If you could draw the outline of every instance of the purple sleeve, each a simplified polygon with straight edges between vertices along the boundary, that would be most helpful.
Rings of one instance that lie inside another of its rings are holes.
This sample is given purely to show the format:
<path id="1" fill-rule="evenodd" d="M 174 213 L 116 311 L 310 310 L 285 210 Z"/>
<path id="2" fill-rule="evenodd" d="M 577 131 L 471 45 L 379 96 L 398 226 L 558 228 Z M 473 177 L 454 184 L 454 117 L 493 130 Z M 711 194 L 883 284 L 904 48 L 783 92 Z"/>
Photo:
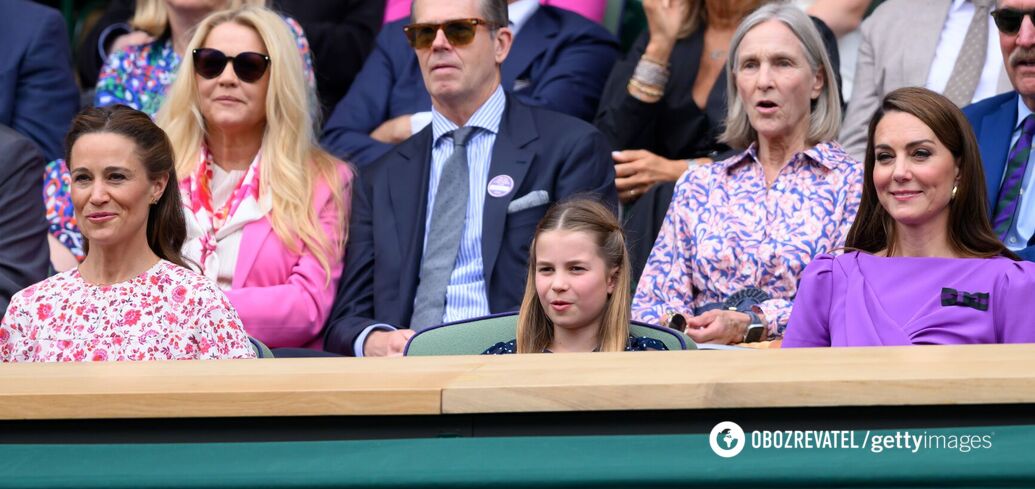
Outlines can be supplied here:
<path id="1" fill-rule="evenodd" d="M 1003 343 L 1035 343 L 1035 325 L 1030 318 L 1035 314 L 1035 263 L 1021 261 L 1012 263 L 1009 270 L 1003 276 L 997 286 L 994 312 L 997 331 L 997 335 Z"/>
<path id="2" fill-rule="evenodd" d="M 830 328 L 829 319 L 830 315 L 831 293 L 833 286 L 833 272 L 834 258 L 827 254 L 817 255 L 804 270 L 781 347 L 824 347 L 831 346 Z"/>

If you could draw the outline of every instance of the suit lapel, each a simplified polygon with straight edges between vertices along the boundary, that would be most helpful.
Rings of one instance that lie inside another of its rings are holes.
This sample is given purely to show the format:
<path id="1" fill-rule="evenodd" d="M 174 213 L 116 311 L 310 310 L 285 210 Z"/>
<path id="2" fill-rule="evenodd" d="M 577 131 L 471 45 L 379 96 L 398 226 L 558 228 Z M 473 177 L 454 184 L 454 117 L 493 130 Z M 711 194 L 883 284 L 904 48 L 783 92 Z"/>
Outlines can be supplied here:
<path id="1" fill-rule="evenodd" d="M 909 46 L 903 48 L 903 65 L 899 68 L 907 79 L 907 85 L 918 86 L 925 86 L 930 72 L 941 32 L 947 18 L 952 2 L 948 0 L 927 0 L 918 4 L 910 14 L 914 19 L 911 24 L 917 26 L 927 26 L 931 27 L 912 30 L 903 38 L 898 40 L 903 41 Z"/>
<path id="2" fill-rule="evenodd" d="M 501 68 L 502 84 L 506 90 L 517 90 L 514 85 L 515 81 L 524 73 L 535 59 L 550 46 L 554 37 L 558 34 L 559 26 L 555 19 L 551 17 L 546 8 L 540 7 L 529 19 L 523 27 L 520 33 L 516 38 L 508 56 Z"/>
<path id="3" fill-rule="evenodd" d="M 983 117 L 980 126 L 979 142 L 985 173 L 990 213 L 994 213 L 998 194 L 1009 151 L 1009 147 L 1017 117 L 1017 96 L 1015 92 L 1014 96 L 1009 97 L 997 108 Z"/>
<path id="4" fill-rule="evenodd" d="M 430 124 L 408 141 L 399 145 L 399 155 L 386 170 L 390 203 L 396 229 L 398 246 L 401 252 L 400 273 L 401 271 L 400 286 L 402 292 L 415 291 L 419 273 L 419 266 L 422 256 L 425 227 L 428 187 L 432 146 L 432 129 Z"/>
<path id="5" fill-rule="evenodd" d="M 264 241 L 272 234 L 272 229 L 268 215 L 244 226 L 233 276 L 231 283 L 233 289 L 242 288 L 250 274 Z"/>
<path id="6" fill-rule="evenodd" d="M 489 283 L 503 239 L 503 232 L 509 203 L 516 197 L 522 187 L 522 183 L 536 154 L 526 146 L 538 136 L 531 113 L 526 107 L 514 101 L 512 95 L 508 95 L 505 111 L 493 147 L 489 175 L 489 181 L 498 176 L 503 175 L 509 176 L 513 181 L 512 191 L 501 197 L 486 196 L 483 214 L 482 248 L 484 279 Z"/>

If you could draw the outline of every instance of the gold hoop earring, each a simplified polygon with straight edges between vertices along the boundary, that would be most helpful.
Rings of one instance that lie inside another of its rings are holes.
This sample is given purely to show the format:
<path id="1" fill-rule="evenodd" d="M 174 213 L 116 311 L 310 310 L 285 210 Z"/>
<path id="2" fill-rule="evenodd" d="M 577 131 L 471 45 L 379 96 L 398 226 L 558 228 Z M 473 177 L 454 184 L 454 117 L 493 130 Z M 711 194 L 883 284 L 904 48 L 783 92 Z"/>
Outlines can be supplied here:
<path id="1" fill-rule="evenodd" d="M 951 194 L 950 201 L 951 201 L 955 200 L 957 193 L 958 189 L 958 185 L 954 185 L 952 189 Z"/>

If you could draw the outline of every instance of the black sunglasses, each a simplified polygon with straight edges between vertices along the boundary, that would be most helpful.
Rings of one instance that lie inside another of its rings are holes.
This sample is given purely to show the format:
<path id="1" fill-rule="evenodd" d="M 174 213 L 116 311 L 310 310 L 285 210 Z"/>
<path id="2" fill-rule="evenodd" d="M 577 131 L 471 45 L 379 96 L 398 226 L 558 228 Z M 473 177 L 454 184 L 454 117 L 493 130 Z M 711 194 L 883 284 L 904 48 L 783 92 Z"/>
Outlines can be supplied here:
<path id="1" fill-rule="evenodd" d="M 999 31 L 1004 34 L 1013 35 L 1019 31 L 1025 16 L 1029 16 L 1035 23 L 1035 10 L 1028 10 L 1026 11 L 1008 8 L 1001 8 L 990 12 Z"/>
<path id="2" fill-rule="evenodd" d="M 496 29 L 500 25 L 476 18 L 451 20 L 441 23 L 419 23 L 407 25 L 403 29 L 411 46 L 416 49 L 426 49 L 432 45 L 440 28 L 444 33 L 447 40 L 454 47 L 464 46 L 472 42 L 476 34 L 477 25 L 484 25 L 490 29 Z"/>
<path id="3" fill-rule="evenodd" d="M 204 78 L 211 79 L 218 77 L 222 74 L 228 62 L 231 62 L 236 76 L 243 82 L 252 83 L 260 79 L 270 64 L 269 56 L 253 52 L 244 52 L 232 57 L 227 56 L 219 50 L 208 48 L 193 49 L 193 60 L 196 72 Z"/>

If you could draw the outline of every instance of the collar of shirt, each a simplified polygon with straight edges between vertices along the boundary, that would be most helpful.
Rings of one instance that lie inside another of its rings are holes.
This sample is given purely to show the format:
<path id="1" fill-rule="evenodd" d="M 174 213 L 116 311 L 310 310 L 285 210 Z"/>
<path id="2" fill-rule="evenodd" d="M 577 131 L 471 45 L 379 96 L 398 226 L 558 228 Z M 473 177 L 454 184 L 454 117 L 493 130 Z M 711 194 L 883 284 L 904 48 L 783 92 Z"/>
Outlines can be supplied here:
<path id="1" fill-rule="evenodd" d="M 1027 106 L 1019 95 L 1017 102 L 1018 106 L 1017 117 L 1015 121 L 1015 125 L 1013 130 L 1016 135 L 1021 130 L 1021 126 L 1026 117 L 1034 113 Z"/>
<path id="2" fill-rule="evenodd" d="M 514 34 L 516 36 L 521 29 L 539 8 L 539 0 L 518 0 L 508 5 L 508 16 L 510 20 L 510 27 Z"/>
<path id="3" fill-rule="evenodd" d="M 481 128 L 494 134 L 498 133 L 506 98 L 502 87 L 498 85 L 493 93 L 466 122 L 465 126 Z M 432 108 L 432 126 L 434 146 L 441 144 L 444 137 L 459 127 L 438 111 Z"/>
<path id="4" fill-rule="evenodd" d="M 830 170 L 834 169 L 836 161 L 823 157 L 823 153 L 828 153 L 835 148 L 836 143 L 830 142 L 821 142 L 814 146 L 794 155 L 791 160 L 791 162 L 803 157 L 812 162 Z M 720 164 L 724 165 L 724 169 L 729 172 L 736 166 L 742 163 L 749 162 L 754 162 L 759 163 L 757 151 L 757 143 L 752 143 L 750 147 L 740 154 L 723 161 Z"/>

